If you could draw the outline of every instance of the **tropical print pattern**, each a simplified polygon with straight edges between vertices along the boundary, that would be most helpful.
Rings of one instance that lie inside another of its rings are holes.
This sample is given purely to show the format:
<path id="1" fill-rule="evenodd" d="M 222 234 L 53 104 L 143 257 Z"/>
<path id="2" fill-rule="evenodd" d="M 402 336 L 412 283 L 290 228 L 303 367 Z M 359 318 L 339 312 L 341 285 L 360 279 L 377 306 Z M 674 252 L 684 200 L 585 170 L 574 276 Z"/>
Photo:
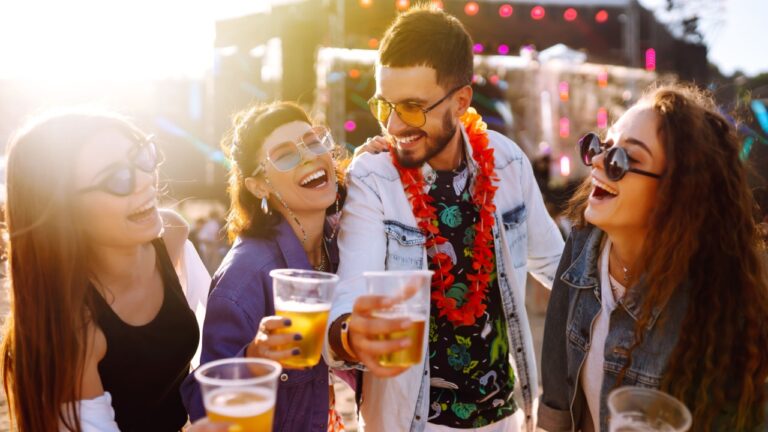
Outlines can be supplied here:
<path id="1" fill-rule="evenodd" d="M 480 427 L 499 421 L 515 412 L 517 408 L 512 397 L 515 381 L 514 373 L 508 361 L 509 350 L 506 323 L 503 315 L 499 290 L 494 271 L 486 299 L 487 309 L 485 315 L 477 320 L 474 325 L 456 327 L 445 317 L 440 317 L 438 308 L 433 304 L 429 327 L 430 401 L 429 422 L 455 428 L 473 428 Z M 474 236 L 474 225 L 479 213 L 472 203 L 466 166 L 462 165 L 457 171 L 439 172 L 428 194 L 435 199 L 440 233 L 449 241 L 440 246 L 441 252 L 445 252 L 454 260 L 455 282 L 447 292 L 446 296 L 456 299 L 460 307 L 468 289 L 466 274 L 471 271 Z"/>

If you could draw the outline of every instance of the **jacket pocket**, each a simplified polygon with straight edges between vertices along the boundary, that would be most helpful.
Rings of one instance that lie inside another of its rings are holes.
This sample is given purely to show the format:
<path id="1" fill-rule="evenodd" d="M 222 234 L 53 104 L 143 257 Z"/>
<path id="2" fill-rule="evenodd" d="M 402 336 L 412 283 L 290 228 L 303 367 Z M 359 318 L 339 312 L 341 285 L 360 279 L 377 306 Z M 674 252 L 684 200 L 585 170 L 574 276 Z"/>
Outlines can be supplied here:
<path id="1" fill-rule="evenodd" d="M 502 220 L 506 236 L 507 243 L 514 267 L 519 268 L 525 265 L 527 260 L 527 208 L 523 202 L 520 205 L 502 214 Z"/>
<path id="2" fill-rule="evenodd" d="M 387 253 L 385 266 L 387 270 L 398 270 L 421 269 L 424 264 L 424 245 L 426 241 L 426 235 L 417 227 L 409 226 L 393 220 L 384 220 L 384 227 L 387 238 Z"/>

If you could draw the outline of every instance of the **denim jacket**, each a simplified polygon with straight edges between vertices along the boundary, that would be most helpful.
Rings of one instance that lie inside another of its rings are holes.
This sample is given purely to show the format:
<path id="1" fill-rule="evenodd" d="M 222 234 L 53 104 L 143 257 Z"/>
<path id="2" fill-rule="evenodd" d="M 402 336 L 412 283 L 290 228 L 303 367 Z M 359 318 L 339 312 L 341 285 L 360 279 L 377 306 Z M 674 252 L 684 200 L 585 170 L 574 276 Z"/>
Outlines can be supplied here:
<path id="1" fill-rule="evenodd" d="M 493 149 L 499 188 L 495 196 L 496 213 L 493 231 L 498 280 L 504 314 L 507 321 L 511 363 L 517 376 L 515 394 L 517 404 L 527 416 L 526 430 L 532 431 L 535 423 L 535 403 L 538 390 L 536 365 L 531 332 L 525 308 L 525 280 L 529 271 L 546 286 L 551 286 L 563 246 L 562 237 L 546 210 L 527 157 L 513 142 L 496 132 L 488 131 L 489 143 Z M 391 162 L 390 153 L 364 154 L 354 160 L 347 176 L 348 194 L 341 221 L 339 242 L 340 256 L 339 275 L 341 279 L 329 318 L 329 323 L 345 313 L 350 313 L 356 297 L 367 293 L 361 272 L 387 270 L 426 269 L 428 264 L 425 246 L 426 237 L 418 227 L 398 173 Z M 368 431 L 422 431 L 427 424 L 430 382 L 429 364 L 426 360 L 394 378 L 383 379 L 364 373 L 360 425 Z M 427 190 L 435 180 L 434 170 L 427 163 L 422 168 Z M 325 346 L 326 359 L 332 367 L 344 367 Z M 472 159 L 468 157 L 468 166 L 473 179 L 477 168 Z M 466 155 L 473 154 L 462 127 Z"/>
<path id="2" fill-rule="evenodd" d="M 300 242 L 286 221 L 282 220 L 271 238 L 238 237 L 213 278 L 203 329 L 201 364 L 223 358 L 244 356 L 246 348 L 256 335 L 261 319 L 265 316 L 274 315 L 272 283 L 269 273 L 272 269 L 285 268 L 312 269 Z M 329 393 L 329 378 L 327 365 L 321 360 L 319 364 L 307 370 L 284 370 L 279 379 L 273 430 L 284 432 L 326 432 L 328 427 Z M 205 412 L 199 386 L 192 373 L 186 379 L 181 387 L 182 398 L 192 421 L 204 416 Z M 332 241 L 328 249 L 332 267 L 337 268 L 339 252 Z"/>
<path id="3" fill-rule="evenodd" d="M 552 432 L 557 431 L 579 430 L 585 420 L 582 415 L 586 410 L 586 403 L 580 383 L 580 372 L 588 352 L 592 335 L 592 325 L 601 307 L 600 279 L 598 261 L 604 233 L 596 227 L 588 227 L 574 230 L 566 244 L 557 273 L 547 311 L 542 352 L 542 370 L 543 392 L 539 409 L 539 427 Z M 687 310 L 687 288 L 681 287 L 671 297 L 667 303 L 654 309 L 646 330 L 644 342 L 634 350 L 631 365 L 621 383 L 617 383 L 618 376 L 627 360 L 623 352 L 634 344 L 634 326 L 639 314 L 642 300 L 642 288 L 629 290 L 610 316 L 609 332 L 605 341 L 604 374 L 600 397 L 600 431 L 607 432 L 607 395 L 615 387 L 629 385 L 652 388 L 659 388 L 669 358 L 678 340 L 681 325 Z"/>

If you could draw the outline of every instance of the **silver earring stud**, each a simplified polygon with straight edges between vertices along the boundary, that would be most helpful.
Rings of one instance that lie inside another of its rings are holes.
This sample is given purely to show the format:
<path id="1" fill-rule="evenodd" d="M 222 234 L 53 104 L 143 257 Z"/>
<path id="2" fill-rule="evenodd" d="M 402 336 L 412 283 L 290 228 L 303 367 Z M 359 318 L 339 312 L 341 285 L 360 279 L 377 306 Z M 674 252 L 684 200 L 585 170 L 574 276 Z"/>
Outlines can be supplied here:
<path id="1" fill-rule="evenodd" d="M 265 197 L 264 196 L 261 200 L 260 208 L 264 215 L 268 215 L 270 212 L 270 210 L 268 206 L 267 198 Z"/>

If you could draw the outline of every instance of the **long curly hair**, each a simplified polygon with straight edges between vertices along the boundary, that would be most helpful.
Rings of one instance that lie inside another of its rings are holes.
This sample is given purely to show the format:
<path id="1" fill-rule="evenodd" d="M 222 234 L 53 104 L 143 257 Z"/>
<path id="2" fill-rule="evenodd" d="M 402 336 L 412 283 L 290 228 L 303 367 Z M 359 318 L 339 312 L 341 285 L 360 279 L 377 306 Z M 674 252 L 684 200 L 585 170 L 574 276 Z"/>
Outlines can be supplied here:
<path id="1" fill-rule="evenodd" d="M 655 85 L 647 91 L 641 102 L 650 104 L 659 119 L 658 136 L 666 154 L 667 164 L 664 176 L 659 183 L 656 205 L 650 217 L 650 228 L 640 260 L 647 291 L 634 331 L 635 343 L 628 351 L 628 361 L 619 377 L 619 383 L 631 363 L 632 351 L 641 344 L 653 308 L 669 299 L 673 292 L 687 282 L 690 287 L 687 312 L 682 323 L 679 340 L 670 356 L 661 388 L 686 403 L 693 415 L 693 431 L 728 430 L 737 431 L 754 430 L 763 422 L 768 372 L 768 284 L 765 271 L 765 253 L 753 216 L 754 202 L 747 180 L 747 166 L 739 159 L 740 143 L 735 127 L 719 113 L 711 96 L 694 87 L 680 84 Z M 587 226 L 584 213 L 591 188 L 587 180 L 572 198 L 568 214 L 577 226 Z"/>

